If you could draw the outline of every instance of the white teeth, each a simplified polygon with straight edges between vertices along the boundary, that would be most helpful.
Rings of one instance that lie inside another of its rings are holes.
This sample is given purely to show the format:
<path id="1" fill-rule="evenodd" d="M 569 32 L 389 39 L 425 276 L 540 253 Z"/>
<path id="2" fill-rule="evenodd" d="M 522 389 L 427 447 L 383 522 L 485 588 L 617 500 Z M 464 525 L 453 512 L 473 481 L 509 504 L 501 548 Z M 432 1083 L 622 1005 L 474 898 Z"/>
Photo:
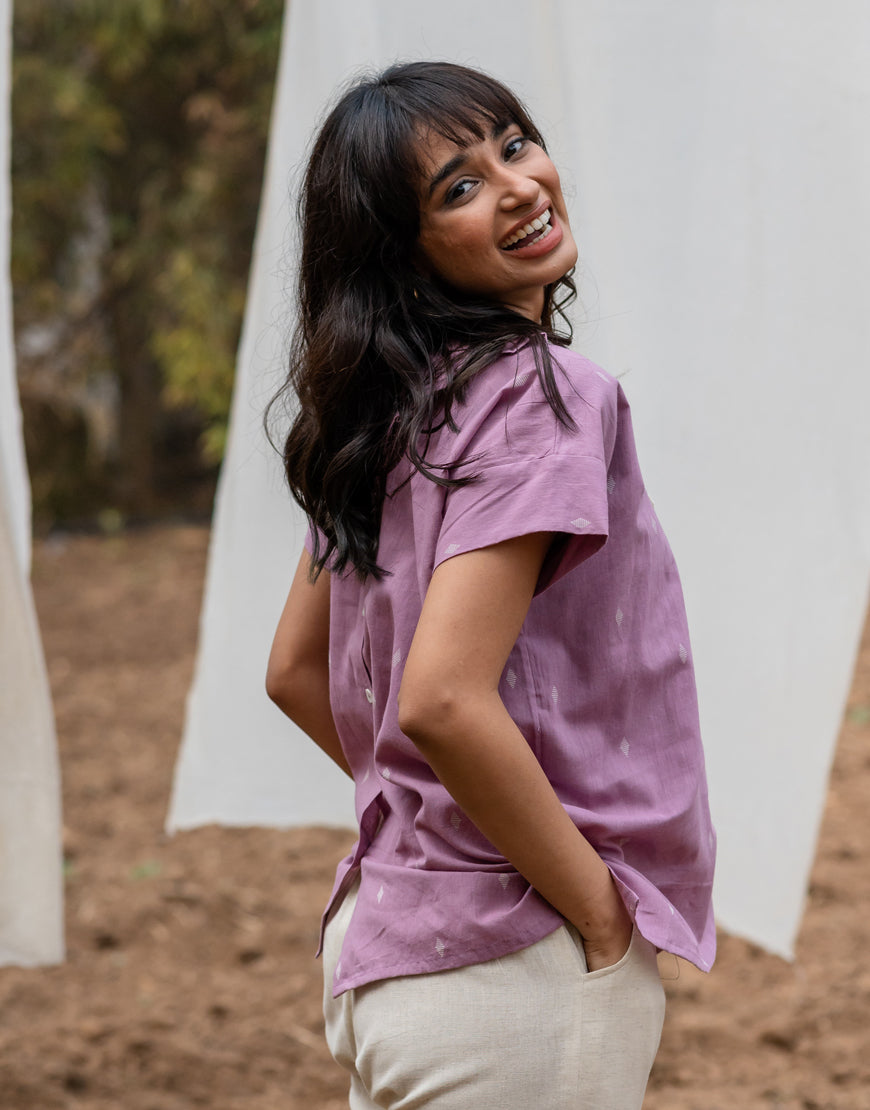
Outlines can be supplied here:
<path id="1" fill-rule="evenodd" d="M 551 212 L 548 208 L 542 215 L 520 229 L 508 238 L 503 244 L 502 249 L 508 248 L 536 231 L 542 231 L 540 238 L 542 238 L 552 230 L 550 224 L 551 216 Z"/>

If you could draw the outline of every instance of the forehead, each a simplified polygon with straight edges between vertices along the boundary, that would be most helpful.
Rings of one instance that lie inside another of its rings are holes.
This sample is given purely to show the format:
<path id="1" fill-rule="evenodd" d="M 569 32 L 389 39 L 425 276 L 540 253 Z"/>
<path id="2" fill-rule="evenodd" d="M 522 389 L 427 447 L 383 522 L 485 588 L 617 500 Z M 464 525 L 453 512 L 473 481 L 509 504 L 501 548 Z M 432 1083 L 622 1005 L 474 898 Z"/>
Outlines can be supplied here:
<path id="1" fill-rule="evenodd" d="M 482 141 L 482 136 L 469 132 L 450 137 L 433 128 L 429 127 L 418 131 L 414 146 L 415 158 L 424 177 L 437 170 L 446 162 Z"/>
<path id="2" fill-rule="evenodd" d="M 414 154 L 420 176 L 419 187 L 424 194 L 428 191 L 431 181 L 440 174 L 450 163 L 461 160 L 476 147 L 497 139 L 511 125 L 512 121 L 494 123 L 490 120 L 480 120 L 480 130 L 456 131 L 449 135 L 431 126 L 418 129 L 414 147 Z"/>

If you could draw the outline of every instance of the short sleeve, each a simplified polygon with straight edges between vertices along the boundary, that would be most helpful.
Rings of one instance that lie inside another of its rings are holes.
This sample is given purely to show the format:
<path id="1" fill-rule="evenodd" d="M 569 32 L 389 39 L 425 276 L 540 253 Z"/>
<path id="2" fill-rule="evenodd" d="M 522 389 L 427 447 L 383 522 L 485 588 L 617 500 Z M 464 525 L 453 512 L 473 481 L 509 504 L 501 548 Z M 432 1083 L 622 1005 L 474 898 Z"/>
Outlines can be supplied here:
<path id="1" fill-rule="evenodd" d="M 541 593 L 602 548 L 608 537 L 608 464 L 614 441 L 618 391 L 617 382 L 579 355 L 559 351 L 559 364 L 565 375 L 558 379 L 560 395 L 573 421 L 573 428 L 561 422 L 546 399 L 529 351 L 520 351 L 513 372 L 507 363 L 491 386 L 468 405 L 476 415 L 471 436 L 461 446 L 461 457 L 466 458 L 476 481 L 448 490 L 432 569 L 450 557 L 540 531 L 554 533 L 534 593 Z"/>
<path id="2" fill-rule="evenodd" d="M 537 458 L 522 456 L 478 469 L 476 482 L 450 490 L 436 551 L 435 566 L 453 556 L 535 532 L 552 532 L 556 534 L 545 559 L 535 592 L 540 593 L 601 548 L 608 534 L 607 474 L 604 459 L 589 455 L 556 453 Z"/>

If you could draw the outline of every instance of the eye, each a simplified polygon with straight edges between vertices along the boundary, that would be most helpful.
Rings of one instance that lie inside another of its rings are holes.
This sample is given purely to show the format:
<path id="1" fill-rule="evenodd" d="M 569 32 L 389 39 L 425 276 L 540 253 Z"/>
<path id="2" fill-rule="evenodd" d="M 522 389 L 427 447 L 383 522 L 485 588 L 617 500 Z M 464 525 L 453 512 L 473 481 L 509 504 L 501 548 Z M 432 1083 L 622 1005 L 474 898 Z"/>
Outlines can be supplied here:
<path id="1" fill-rule="evenodd" d="M 526 136 L 520 135 L 516 135 L 507 142 L 504 149 L 504 156 L 505 160 L 509 160 L 522 152 L 530 141 Z"/>
<path id="2" fill-rule="evenodd" d="M 461 179 L 453 184 L 448 190 L 445 196 L 445 202 L 449 204 L 461 199 L 468 193 L 473 186 L 475 182 L 469 179 Z"/>

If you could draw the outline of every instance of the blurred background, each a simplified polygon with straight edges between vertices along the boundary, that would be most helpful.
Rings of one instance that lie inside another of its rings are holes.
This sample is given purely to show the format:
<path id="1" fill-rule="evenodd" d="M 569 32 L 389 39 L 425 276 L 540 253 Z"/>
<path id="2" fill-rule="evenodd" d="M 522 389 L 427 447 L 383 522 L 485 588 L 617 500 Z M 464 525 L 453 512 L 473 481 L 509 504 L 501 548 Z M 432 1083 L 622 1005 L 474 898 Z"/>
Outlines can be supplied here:
<path id="1" fill-rule="evenodd" d="M 32 581 L 50 682 L 61 763 L 65 961 L 53 967 L 0 969 L 0 1110 L 190 1110 L 338 1110 L 346 1106 L 345 1083 L 322 1039 L 320 966 L 314 961 L 319 914 L 353 833 L 341 830 L 203 827 L 169 838 L 164 824 L 196 653 L 211 510 L 226 428 L 261 189 L 284 0 L 16 0 L 13 6 L 12 111 L 12 266 L 16 358 L 36 535 Z M 858 1110 L 870 1107 L 870 1061 L 866 1053 L 870 984 L 865 958 L 870 892 L 867 786 L 870 769 L 870 630 L 868 623 L 845 713 L 793 964 L 725 931 L 713 976 L 671 962 L 662 969 L 672 1006 L 645 1106 L 650 1110 Z M 750 25 L 757 15 L 785 27 L 794 10 L 783 4 L 669 3 L 647 18 L 702 23 L 727 10 Z M 588 12 L 618 11 L 628 28 L 643 22 L 628 0 L 600 0 Z M 838 76 L 819 40 L 812 60 L 831 82 Z M 750 799 L 758 768 L 751 762 L 736 805 Z M 847 34 L 849 2 L 842 0 L 830 22 Z M 815 76 L 800 57 L 801 87 L 812 100 Z M 772 714 L 784 720 L 792 706 L 771 695 Z M 819 504 L 795 526 L 819 529 Z M 783 729 L 786 760 L 795 759 L 793 736 Z M 819 238 L 828 239 L 827 215 L 820 201 Z M 847 86 L 842 104 L 859 106 L 856 87 Z M 817 285 L 838 290 L 837 275 L 823 274 Z M 729 70 L 721 101 L 735 101 Z M 808 319 L 826 316 L 812 296 Z M 795 628 L 814 628 L 802 612 Z M 626 121 L 638 104 L 626 97 Z"/>
<path id="2" fill-rule="evenodd" d="M 280 37 L 283 0 L 188 0 L 184 3 L 28 0 L 14 4 L 12 103 L 12 262 L 16 357 L 37 536 L 58 528 L 117 530 L 126 523 L 161 517 L 205 518 L 210 512 L 224 441 L 260 191 Z"/>

